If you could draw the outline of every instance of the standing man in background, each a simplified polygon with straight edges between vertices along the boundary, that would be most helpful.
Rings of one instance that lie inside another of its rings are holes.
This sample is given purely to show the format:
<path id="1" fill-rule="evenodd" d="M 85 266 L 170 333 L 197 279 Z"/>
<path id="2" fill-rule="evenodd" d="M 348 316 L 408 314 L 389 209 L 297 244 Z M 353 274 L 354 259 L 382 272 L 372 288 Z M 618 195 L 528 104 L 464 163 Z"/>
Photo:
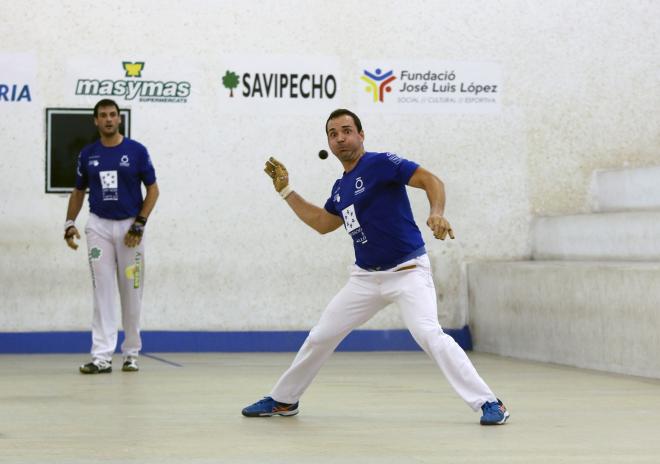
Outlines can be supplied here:
<path id="1" fill-rule="evenodd" d="M 359 118 L 349 110 L 339 109 L 330 114 L 325 128 L 329 146 L 344 168 L 344 175 L 335 182 L 323 209 L 310 203 L 291 188 L 286 167 L 272 157 L 266 164 L 265 172 L 272 178 L 276 190 L 301 221 L 322 234 L 336 230 L 343 224 L 353 241 L 356 259 L 347 284 L 329 303 L 316 326 L 312 329 L 288 370 L 284 373 L 268 396 L 243 409 L 242 414 L 249 417 L 290 416 L 297 414 L 299 399 L 337 346 L 353 329 L 364 323 L 391 302 L 397 303 L 407 326 L 415 340 L 440 368 L 455 391 L 474 410 L 482 409 L 481 425 L 496 425 L 505 423 L 509 415 L 507 409 L 480 377 L 466 354 L 452 338 L 444 333 L 438 321 L 436 296 L 429 261 L 421 234 L 414 220 L 405 185 L 425 190 L 431 210 L 426 223 L 437 239 L 454 238 L 452 228 L 444 216 L 445 196 L 443 183 L 434 175 L 417 164 L 390 153 L 364 152 L 364 134 Z"/>
<path id="2" fill-rule="evenodd" d="M 122 370 L 128 372 L 138 371 L 137 357 L 142 346 L 139 327 L 143 290 L 145 262 L 143 236 L 147 220 L 155 205 L 159 194 L 154 168 L 146 148 L 137 142 L 124 137 L 119 131 L 121 120 L 119 107 L 113 100 L 103 99 L 94 106 L 94 121 L 100 135 L 99 140 L 83 148 L 78 157 L 75 187 L 70 195 L 66 217 L 64 238 L 69 247 L 75 250 L 79 247 L 75 240 L 81 237 L 74 223 L 84 203 L 85 192 L 88 187 L 90 215 L 85 230 L 93 286 L 92 361 L 79 367 L 82 374 L 110 373 L 112 369 L 112 358 L 117 342 L 116 292 L 119 288 L 122 320 L 125 336 L 121 349 L 124 361 Z M 146 186 L 146 195 L 143 201 L 141 184 Z"/>

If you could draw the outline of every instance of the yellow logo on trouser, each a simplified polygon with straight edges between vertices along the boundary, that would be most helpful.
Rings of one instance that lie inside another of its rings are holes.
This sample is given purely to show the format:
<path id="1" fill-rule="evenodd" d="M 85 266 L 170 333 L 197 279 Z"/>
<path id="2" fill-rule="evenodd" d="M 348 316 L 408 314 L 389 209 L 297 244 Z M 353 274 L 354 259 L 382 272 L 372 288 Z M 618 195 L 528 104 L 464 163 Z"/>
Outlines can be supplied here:
<path id="1" fill-rule="evenodd" d="M 137 252 L 135 259 L 135 263 L 130 265 L 125 268 L 125 274 L 126 278 L 133 281 L 133 287 L 136 289 L 140 287 L 141 267 L 141 254 Z"/>

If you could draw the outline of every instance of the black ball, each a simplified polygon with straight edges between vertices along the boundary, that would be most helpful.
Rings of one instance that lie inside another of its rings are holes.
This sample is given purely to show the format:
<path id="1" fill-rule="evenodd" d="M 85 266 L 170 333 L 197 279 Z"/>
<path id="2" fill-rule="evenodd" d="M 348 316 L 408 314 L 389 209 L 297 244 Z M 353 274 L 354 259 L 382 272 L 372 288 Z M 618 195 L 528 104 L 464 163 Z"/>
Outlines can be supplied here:
<path id="1" fill-rule="evenodd" d="M 325 150 L 320 150 L 318 154 L 319 158 L 324 160 L 325 159 L 328 157 L 328 152 Z"/>

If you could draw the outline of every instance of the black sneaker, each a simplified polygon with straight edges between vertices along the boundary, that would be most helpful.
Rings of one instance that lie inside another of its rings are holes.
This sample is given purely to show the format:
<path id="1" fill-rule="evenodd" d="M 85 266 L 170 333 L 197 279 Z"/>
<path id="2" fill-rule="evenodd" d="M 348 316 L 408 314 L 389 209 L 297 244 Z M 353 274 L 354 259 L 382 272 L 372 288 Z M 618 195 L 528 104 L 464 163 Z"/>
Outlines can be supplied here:
<path id="1" fill-rule="evenodd" d="M 136 358 L 132 357 L 126 357 L 122 367 L 122 371 L 125 372 L 135 372 L 139 371 L 139 368 L 136 361 Z"/>
<path id="2" fill-rule="evenodd" d="M 80 366 L 79 371 L 84 374 L 92 374 L 111 373 L 112 371 L 111 361 L 93 360 L 95 361 Z"/>

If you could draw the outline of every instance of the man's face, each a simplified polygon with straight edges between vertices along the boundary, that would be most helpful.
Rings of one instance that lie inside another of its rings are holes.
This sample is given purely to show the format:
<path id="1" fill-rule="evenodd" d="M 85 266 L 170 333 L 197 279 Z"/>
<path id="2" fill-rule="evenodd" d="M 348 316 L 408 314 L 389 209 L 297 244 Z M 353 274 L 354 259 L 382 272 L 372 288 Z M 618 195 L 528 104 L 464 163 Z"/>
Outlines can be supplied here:
<path id="1" fill-rule="evenodd" d="M 355 123 L 352 117 L 348 115 L 342 115 L 327 122 L 327 135 L 329 147 L 335 156 L 341 161 L 348 162 L 356 160 L 364 151 L 363 145 L 364 137 L 364 133 L 357 130 Z"/>
<path id="2" fill-rule="evenodd" d="M 113 105 L 108 106 L 102 106 L 98 108 L 97 115 L 94 120 L 95 124 L 102 135 L 107 137 L 115 135 L 118 131 L 121 122 L 121 118 L 117 111 L 116 107 Z"/>

